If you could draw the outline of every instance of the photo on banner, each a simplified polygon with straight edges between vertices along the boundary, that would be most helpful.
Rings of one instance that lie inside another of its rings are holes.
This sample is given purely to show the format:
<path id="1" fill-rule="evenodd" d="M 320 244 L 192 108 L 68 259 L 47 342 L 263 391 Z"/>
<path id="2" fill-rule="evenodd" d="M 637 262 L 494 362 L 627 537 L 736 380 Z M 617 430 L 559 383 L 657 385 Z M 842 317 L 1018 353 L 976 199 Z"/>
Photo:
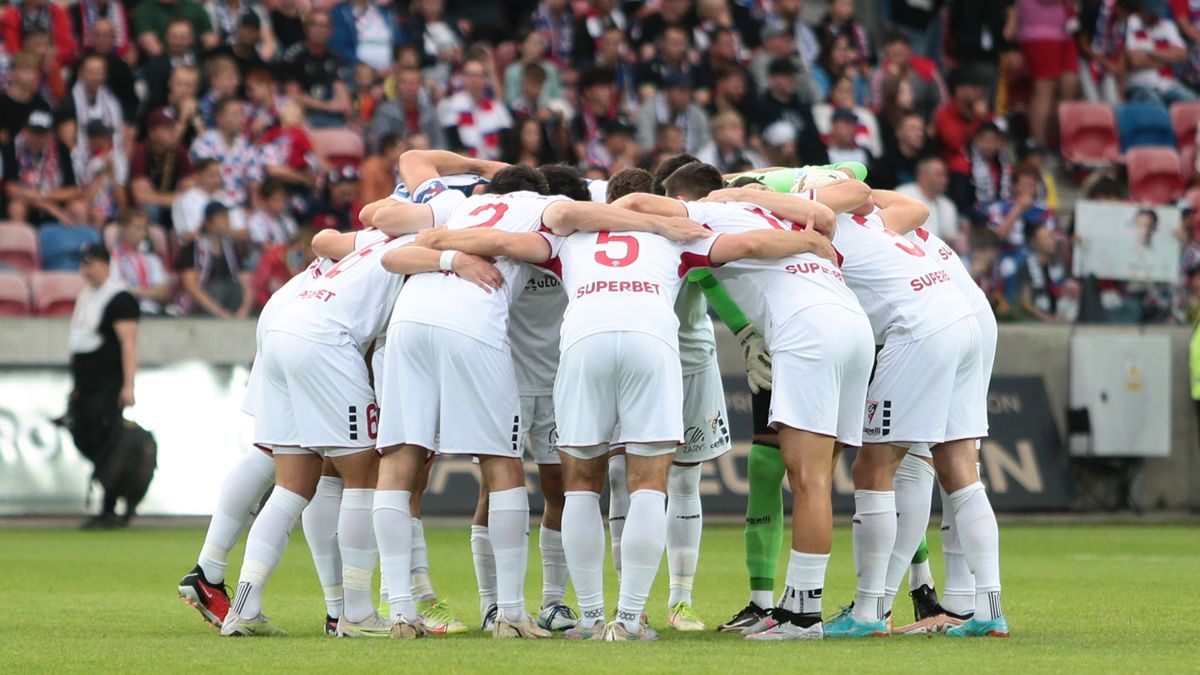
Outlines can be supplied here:
<path id="1" fill-rule="evenodd" d="M 1073 260 L 1075 275 L 1134 282 L 1161 283 L 1176 283 L 1179 273 L 1180 241 L 1177 235 L 1181 221 L 1181 211 L 1175 206 L 1157 206 L 1081 200 L 1075 206 L 1075 232 L 1077 239 Z"/>

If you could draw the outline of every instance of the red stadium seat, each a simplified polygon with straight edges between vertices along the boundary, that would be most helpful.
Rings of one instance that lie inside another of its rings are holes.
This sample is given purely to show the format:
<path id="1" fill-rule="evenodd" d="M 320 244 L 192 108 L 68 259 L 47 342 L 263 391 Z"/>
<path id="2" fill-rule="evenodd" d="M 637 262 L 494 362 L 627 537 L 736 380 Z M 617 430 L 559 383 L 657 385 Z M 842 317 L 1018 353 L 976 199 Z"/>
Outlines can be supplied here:
<path id="1" fill-rule="evenodd" d="M 326 158 L 329 162 L 335 165 L 353 164 L 357 166 L 365 156 L 365 147 L 362 135 L 345 129 L 318 129 L 311 132 L 314 145 Z"/>
<path id="2" fill-rule="evenodd" d="M 1185 189 L 1184 173 L 1182 169 L 1179 153 L 1174 148 L 1147 146 L 1133 148 L 1125 155 L 1129 179 L 1130 196 L 1133 201 L 1152 204 L 1167 204 L 1175 201 L 1182 195 Z"/>
<path id="3" fill-rule="evenodd" d="M 37 314 L 41 316 L 70 316 L 73 312 L 76 299 L 86 283 L 81 275 L 68 272 L 40 272 L 30 275 L 33 305 Z"/>
<path id="4" fill-rule="evenodd" d="M 1060 103 L 1058 110 L 1062 153 L 1068 164 L 1085 165 L 1109 165 L 1121 162 L 1120 143 L 1115 114 L 1112 108 L 1103 104 L 1080 101 Z"/>
<path id="5" fill-rule="evenodd" d="M 0 223 L 0 265 L 5 265 L 26 273 L 35 271 L 40 268 L 40 259 L 37 232 L 33 227 L 25 223 L 10 221 Z"/>
<path id="6" fill-rule="evenodd" d="M 0 272 L 0 316 L 25 316 L 31 313 L 30 291 L 24 276 L 9 272 Z"/>
<path id="7" fill-rule="evenodd" d="M 1197 125 L 1200 121 L 1200 102 L 1180 102 L 1172 105 L 1169 110 L 1171 123 L 1180 149 L 1191 148 L 1195 147 Z"/>

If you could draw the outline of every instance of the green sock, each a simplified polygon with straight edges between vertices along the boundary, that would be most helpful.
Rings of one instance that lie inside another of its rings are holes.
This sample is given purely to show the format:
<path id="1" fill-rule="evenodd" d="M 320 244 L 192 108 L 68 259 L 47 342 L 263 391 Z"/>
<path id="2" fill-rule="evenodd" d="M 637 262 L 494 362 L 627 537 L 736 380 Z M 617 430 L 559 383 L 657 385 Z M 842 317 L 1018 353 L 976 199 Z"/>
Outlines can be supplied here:
<path id="1" fill-rule="evenodd" d="M 915 565 L 923 563 L 929 559 L 929 550 L 926 536 L 922 536 L 920 544 L 914 556 L 911 561 L 911 564 Z"/>
<path id="2" fill-rule="evenodd" d="M 782 545 L 784 520 L 782 482 L 787 471 L 778 448 L 762 444 L 752 444 L 748 460 L 749 491 L 746 517 L 745 540 L 746 562 L 752 592 L 773 593 L 777 562 Z"/>

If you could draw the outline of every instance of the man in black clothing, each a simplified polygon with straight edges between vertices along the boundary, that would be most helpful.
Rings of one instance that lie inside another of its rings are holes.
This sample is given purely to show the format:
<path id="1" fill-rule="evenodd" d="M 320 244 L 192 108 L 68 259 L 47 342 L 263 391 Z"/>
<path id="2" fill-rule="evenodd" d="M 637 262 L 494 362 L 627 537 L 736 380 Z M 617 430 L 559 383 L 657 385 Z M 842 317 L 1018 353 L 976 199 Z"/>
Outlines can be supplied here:
<path id="1" fill-rule="evenodd" d="M 137 300 L 124 289 L 119 279 L 110 274 L 109 252 L 101 243 L 86 248 L 81 255 L 81 272 L 88 284 L 77 299 L 69 333 L 69 344 L 74 385 L 69 401 L 68 424 L 78 450 L 96 466 L 98 474 L 108 461 L 123 427 L 122 409 L 134 405 L 134 380 L 138 362 L 137 340 L 140 311 Z M 127 502 L 124 515 L 118 517 L 116 510 L 118 496 L 106 488 L 102 513 L 86 523 L 85 527 L 109 528 L 126 525 L 138 504 Z"/>
<path id="2" fill-rule="evenodd" d="M 351 104 L 349 90 L 346 85 L 345 62 L 328 48 L 332 32 L 332 23 L 328 12 L 314 11 L 308 15 L 305 21 L 305 41 L 292 47 L 284 55 L 280 80 L 284 82 L 286 94 L 304 108 L 308 123 L 315 127 L 344 126 Z"/>
<path id="3" fill-rule="evenodd" d="M 825 164 L 829 162 L 827 150 L 819 135 L 809 107 L 803 104 L 797 94 L 797 66 L 791 59 L 779 58 L 771 62 L 768 67 L 768 86 L 758 103 L 756 116 L 753 121 L 753 132 L 758 134 L 774 123 L 782 120 L 791 124 L 796 130 L 796 150 L 799 157 L 805 164 Z"/>
<path id="4" fill-rule="evenodd" d="M 217 55 L 226 55 L 233 59 L 237 65 L 242 84 L 240 90 L 244 96 L 245 81 L 248 74 L 254 70 L 267 69 L 267 63 L 259 56 L 258 48 L 261 35 L 261 21 L 255 12 L 251 11 L 241 15 L 234 36 L 233 43 L 224 43 L 209 51 L 205 56 L 206 60 Z"/>
<path id="5" fill-rule="evenodd" d="M 186 19 L 180 18 L 171 21 L 166 28 L 165 37 L 165 52 L 149 59 L 142 68 L 142 73 L 148 89 L 145 111 L 152 111 L 167 104 L 171 74 L 176 69 L 183 66 L 197 66 L 198 62 L 193 49 L 194 37 L 191 23 Z"/>
<path id="6" fill-rule="evenodd" d="M 25 125 L 31 113 L 36 110 L 50 111 L 50 106 L 38 92 L 39 75 L 37 57 L 29 53 L 19 53 L 12 58 L 9 86 L 0 91 L 0 146 L 5 146 L 11 143 Z"/>
<path id="7" fill-rule="evenodd" d="M 918 161 L 929 152 L 924 119 L 920 114 L 911 112 L 902 115 L 893 131 L 894 137 L 890 143 L 885 143 L 885 151 L 882 157 L 876 158 L 877 162 L 871 173 L 872 185 L 882 189 L 894 189 L 899 185 L 916 181 Z"/>
<path id="8" fill-rule="evenodd" d="M 135 76 L 128 63 L 119 56 L 116 50 L 116 33 L 112 22 L 106 18 L 97 18 L 90 28 L 89 39 L 90 47 L 83 55 L 97 54 L 104 58 L 107 66 L 105 83 L 120 103 L 123 109 L 132 117 L 138 109 L 139 101 L 135 88 Z"/>

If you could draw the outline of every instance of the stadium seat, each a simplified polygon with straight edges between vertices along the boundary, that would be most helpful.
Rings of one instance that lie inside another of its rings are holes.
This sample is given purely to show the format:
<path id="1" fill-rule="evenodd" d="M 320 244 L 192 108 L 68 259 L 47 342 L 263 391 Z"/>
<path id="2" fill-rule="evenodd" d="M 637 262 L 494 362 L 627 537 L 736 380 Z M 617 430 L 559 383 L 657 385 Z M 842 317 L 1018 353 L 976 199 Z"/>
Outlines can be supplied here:
<path id="1" fill-rule="evenodd" d="M 1197 126 L 1200 122 L 1200 102 L 1177 102 L 1170 107 L 1169 113 L 1173 129 L 1180 148 L 1191 146 L 1195 144 Z"/>
<path id="2" fill-rule="evenodd" d="M 1165 204 L 1172 203 L 1182 195 L 1185 189 L 1184 174 L 1181 165 L 1179 153 L 1172 147 L 1139 147 L 1130 150 L 1126 155 L 1126 159 L 1130 189 L 1130 198 L 1136 202 L 1155 204 Z"/>
<path id="3" fill-rule="evenodd" d="M 1139 146 L 1162 146 L 1175 147 L 1176 143 L 1175 132 L 1172 127 L 1170 115 L 1165 107 L 1155 103 L 1126 103 L 1119 106 L 1116 112 L 1122 152 Z"/>
<path id="4" fill-rule="evenodd" d="M 1120 162 L 1120 146 L 1115 116 L 1111 107 L 1103 104 L 1079 101 L 1060 103 L 1058 110 L 1062 154 L 1069 164 L 1078 165 L 1109 165 Z"/>
<path id="5" fill-rule="evenodd" d="M 66 226 L 53 223 L 42 224 L 38 231 L 42 270 L 51 271 L 78 271 L 80 266 L 80 254 L 83 246 L 101 242 L 101 234 L 90 226 Z"/>
<path id="6" fill-rule="evenodd" d="M 31 226 L 25 223 L 10 221 L 0 224 L 0 265 L 6 266 L 15 270 L 28 273 L 40 268 L 40 260 L 37 231 Z"/>
<path id="7" fill-rule="evenodd" d="M 80 274 L 67 272 L 37 272 L 30 276 L 33 306 L 38 316 L 70 316 L 73 312 L 76 299 L 86 283 Z"/>
<path id="8" fill-rule="evenodd" d="M 0 316 L 25 316 L 30 314 L 31 308 L 29 287 L 23 275 L 9 272 L 0 272 Z"/>
<path id="9" fill-rule="evenodd" d="M 316 129 L 311 132 L 314 144 L 330 163 L 339 166 L 346 164 L 353 164 L 357 166 L 365 156 L 365 147 L 362 135 L 345 129 Z"/>

